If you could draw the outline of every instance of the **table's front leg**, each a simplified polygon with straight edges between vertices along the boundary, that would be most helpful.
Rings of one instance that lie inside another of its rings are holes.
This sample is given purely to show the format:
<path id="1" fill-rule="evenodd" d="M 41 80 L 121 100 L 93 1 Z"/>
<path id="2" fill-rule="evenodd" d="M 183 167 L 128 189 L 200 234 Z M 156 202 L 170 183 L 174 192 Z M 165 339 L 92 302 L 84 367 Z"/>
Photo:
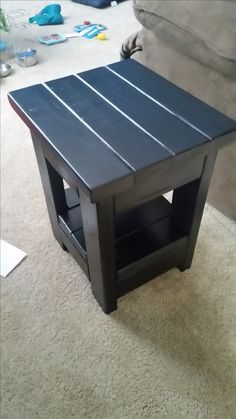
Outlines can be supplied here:
<path id="1" fill-rule="evenodd" d="M 81 208 L 87 255 L 89 275 L 93 294 L 105 313 L 109 313 L 117 309 L 117 297 L 116 274 L 115 251 L 114 218 L 113 211 L 113 198 L 107 198 L 103 201 L 96 204 L 92 204 L 87 196 L 81 190 L 80 192 Z"/>
<path id="2" fill-rule="evenodd" d="M 181 271 L 190 268 L 198 235 L 199 230 L 205 204 L 210 183 L 215 162 L 217 153 L 214 152 L 205 157 L 203 165 L 201 177 L 174 190 L 172 204 L 173 215 L 175 219 L 188 236 L 187 246 L 185 256 L 183 263 L 179 268 Z"/>
<path id="3" fill-rule="evenodd" d="M 58 222 L 58 214 L 62 213 L 67 209 L 67 205 L 66 200 L 63 182 L 62 178 L 45 157 L 42 145 L 41 140 L 33 130 L 31 133 L 41 178 L 43 188 L 47 205 L 48 212 L 50 220 L 53 233 L 60 245 L 64 251 L 66 249 L 61 239 L 59 227 Z"/>

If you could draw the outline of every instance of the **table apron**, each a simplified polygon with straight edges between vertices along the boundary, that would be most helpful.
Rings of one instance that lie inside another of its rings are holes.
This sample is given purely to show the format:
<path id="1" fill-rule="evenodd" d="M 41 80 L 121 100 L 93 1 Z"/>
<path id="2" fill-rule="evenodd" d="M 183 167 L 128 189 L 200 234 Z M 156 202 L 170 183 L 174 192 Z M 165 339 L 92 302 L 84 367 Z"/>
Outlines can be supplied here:
<path id="1" fill-rule="evenodd" d="M 119 194 L 114 196 L 114 206 L 116 214 L 129 209 L 143 204 L 171 190 L 173 190 L 200 177 L 202 172 L 205 155 L 198 155 L 185 161 L 180 163 L 178 166 L 169 164 L 167 164 L 149 175 L 149 177 L 145 176 L 132 186 L 131 188 L 127 189 Z"/>

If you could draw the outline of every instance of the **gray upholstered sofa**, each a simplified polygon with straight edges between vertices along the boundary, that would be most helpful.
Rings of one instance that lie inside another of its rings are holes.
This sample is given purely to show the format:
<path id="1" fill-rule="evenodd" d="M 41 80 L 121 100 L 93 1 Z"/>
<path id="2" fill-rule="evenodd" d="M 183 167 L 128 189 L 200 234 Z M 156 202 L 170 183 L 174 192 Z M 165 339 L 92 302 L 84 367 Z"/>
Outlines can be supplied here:
<path id="1" fill-rule="evenodd" d="M 142 29 L 128 38 L 122 46 L 121 55 L 124 58 L 132 57 L 145 65 L 236 120 L 236 1 L 188 0 L 173 1 L 165 0 L 133 0 L 134 12 L 137 18 L 142 25 Z M 218 155 L 213 178 L 208 196 L 208 201 L 228 216 L 236 220 L 236 142 L 222 151 Z"/>

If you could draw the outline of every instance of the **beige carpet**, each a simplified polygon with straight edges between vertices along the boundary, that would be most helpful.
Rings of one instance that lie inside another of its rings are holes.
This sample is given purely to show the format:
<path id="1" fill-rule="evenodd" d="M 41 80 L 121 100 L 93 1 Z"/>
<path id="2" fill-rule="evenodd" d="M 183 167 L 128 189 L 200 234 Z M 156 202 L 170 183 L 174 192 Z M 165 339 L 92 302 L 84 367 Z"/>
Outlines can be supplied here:
<path id="1" fill-rule="evenodd" d="M 236 391 L 236 284 L 236 228 L 234 224 L 210 207 L 206 208 L 192 269 L 181 274 L 177 269 L 171 271 L 120 299 L 118 311 L 108 316 L 103 313 L 92 296 L 89 283 L 72 257 L 61 249 L 52 236 L 29 132 L 7 103 L 6 91 L 118 60 L 118 53 L 121 41 L 139 27 L 133 16 L 130 3 L 126 2 L 117 7 L 100 11 L 61 1 L 63 14 L 67 16 L 65 25 L 67 33 L 77 23 L 86 19 L 103 22 L 109 26 L 109 41 L 104 42 L 73 39 L 67 43 L 48 48 L 37 44 L 36 35 L 51 33 L 55 28 L 28 28 L 19 36 L 30 38 L 37 46 L 40 62 L 37 66 L 24 70 L 15 65 L 15 73 L 2 82 L 2 104 L 1 108 L 2 130 L 2 238 L 28 252 L 28 257 L 5 279 L 1 279 L 2 304 L 1 309 L 2 376 L 1 380 L 2 400 L 1 419 L 134 418 L 138 417 L 167 418 L 193 418 L 234 419 L 236 415 L 235 395 Z M 4 1 L 2 6 L 9 10 L 23 8 L 30 14 L 45 6 L 45 1 Z"/>

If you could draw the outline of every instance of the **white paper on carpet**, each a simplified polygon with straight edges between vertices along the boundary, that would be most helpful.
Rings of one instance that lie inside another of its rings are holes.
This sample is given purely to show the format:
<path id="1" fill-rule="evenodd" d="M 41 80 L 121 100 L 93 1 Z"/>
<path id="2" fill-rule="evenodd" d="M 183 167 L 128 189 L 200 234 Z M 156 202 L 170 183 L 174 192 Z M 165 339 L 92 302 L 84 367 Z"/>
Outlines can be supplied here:
<path id="1" fill-rule="evenodd" d="M 0 241 L 1 253 L 0 273 L 2 277 L 6 277 L 20 262 L 28 255 L 25 252 L 19 249 L 3 240 Z"/>

